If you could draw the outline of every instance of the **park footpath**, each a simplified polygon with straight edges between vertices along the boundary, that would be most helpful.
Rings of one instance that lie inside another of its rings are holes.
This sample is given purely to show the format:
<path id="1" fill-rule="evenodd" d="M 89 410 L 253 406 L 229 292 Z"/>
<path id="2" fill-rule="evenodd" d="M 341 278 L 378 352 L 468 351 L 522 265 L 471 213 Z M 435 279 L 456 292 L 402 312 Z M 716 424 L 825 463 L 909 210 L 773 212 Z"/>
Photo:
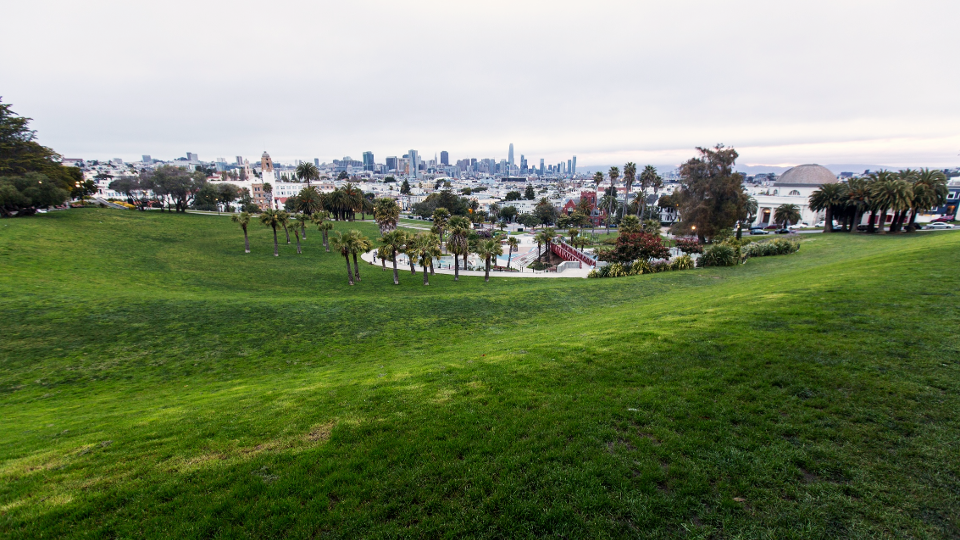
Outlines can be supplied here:
<path id="1" fill-rule="evenodd" d="M 490 270 L 490 278 L 586 278 L 592 268 L 585 267 L 577 269 L 568 269 L 561 272 L 536 271 L 525 268 L 522 272 Z M 372 250 L 360 256 L 366 262 L 377 267 L 381 267 L 381 259 L 376 257 L 377 251 Z M 409 260 L 404 256 L 398 256 L 397 261 L 398 271 L 409 271 L 410 267 Z M 470 276 L 483 277 L 486 272 L 460 269 L 459 276 Z M 451 268 L 435 266 L 435 274 L 454 275 L 455 271 Z M 387 269 L 392 271 L 392 262 L 387 261 Z M 423 269 L 417 264 L 418 270 Z"/>

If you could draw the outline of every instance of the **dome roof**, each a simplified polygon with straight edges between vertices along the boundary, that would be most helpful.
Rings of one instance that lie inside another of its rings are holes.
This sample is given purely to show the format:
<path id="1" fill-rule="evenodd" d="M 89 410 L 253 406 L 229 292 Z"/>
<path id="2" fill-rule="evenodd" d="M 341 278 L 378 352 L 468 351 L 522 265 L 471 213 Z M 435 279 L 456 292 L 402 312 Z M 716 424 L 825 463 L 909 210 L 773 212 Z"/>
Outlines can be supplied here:
<path id="1" fill-rule="evenodd" d="M 838 179 L 831 171 L 822 166 L 814 164 L 804 164 L 792 168 L 783 173 L 774 184 L 779 185 L 817 185 L 837 183 Z"/>

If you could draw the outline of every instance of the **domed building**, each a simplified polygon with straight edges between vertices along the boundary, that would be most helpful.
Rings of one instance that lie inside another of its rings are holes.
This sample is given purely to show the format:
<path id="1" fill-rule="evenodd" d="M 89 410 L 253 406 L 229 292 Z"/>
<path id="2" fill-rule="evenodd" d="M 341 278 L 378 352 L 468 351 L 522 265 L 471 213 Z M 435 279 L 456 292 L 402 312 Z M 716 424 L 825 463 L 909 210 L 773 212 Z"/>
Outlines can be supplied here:
<path id="1" fill-rule="evenodd" d="M 811 226 L 824 217 L 822 213 L 812 211 L 809 207 L 809 196 L 823 184 L 839 183 L 837 177 L 828 168 L 815 164 L 805 164 L 793 167 L 785 172 L 775 181 L 773 185 L 754 195 L 758 203 L 758 214 L 753 226 L 765 226 L 773 224 L 774 215 L 777 207 L 784 204 L 793 204 L 799 207 L 801 216 L 801 221 Z"/>

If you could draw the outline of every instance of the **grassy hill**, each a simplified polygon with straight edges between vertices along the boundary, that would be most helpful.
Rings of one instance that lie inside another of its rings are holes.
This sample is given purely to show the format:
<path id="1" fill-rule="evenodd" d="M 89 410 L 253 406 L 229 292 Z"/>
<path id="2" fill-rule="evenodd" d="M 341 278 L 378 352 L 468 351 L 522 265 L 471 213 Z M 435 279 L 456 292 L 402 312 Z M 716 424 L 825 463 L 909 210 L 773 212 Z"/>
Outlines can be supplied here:
<path id="1" fill-rule="evenodd" d="M 252 254 L 244 255 L 241 229 L 224 217 L 89 209 L 0 221 L 0 537 L 9 538 L 66 537 L 268 538 L 273 537 L 736 537 L 795 538 L 960 537 L 960 312 L 960 235 L 951 232 L 893 236 L 815 235 L 794 255 L 753 259 L 741 267 L 598 280 L 467 278 L 435 275 L 428 288 L 407 270 L 396 287 L 389 272 L 363 265 L 361 284 L 347 286 L 343 258 L 323 252 L 318 232 L 310 231 L 300 256 L 288 245 L 274 258 L 270 230 L 251 224 Z M 337 224 L 376 237 L 374 224 Z"/>

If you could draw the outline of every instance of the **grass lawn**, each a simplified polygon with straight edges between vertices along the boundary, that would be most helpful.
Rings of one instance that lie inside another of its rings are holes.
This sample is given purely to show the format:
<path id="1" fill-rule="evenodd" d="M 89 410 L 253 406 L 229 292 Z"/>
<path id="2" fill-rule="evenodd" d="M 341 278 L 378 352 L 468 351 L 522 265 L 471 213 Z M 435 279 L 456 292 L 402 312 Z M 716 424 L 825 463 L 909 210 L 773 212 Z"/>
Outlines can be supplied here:
<path id="1" fill-rule="evenodd" d="M 242 232 L 226 217 L 86 209 L 0 221 L 0 538 L 540 537 L 939 538 L 960 536 L 960 316 L 960 235 L 949 231 L 907 235 L 810 235 L 795 255 L 750 259 L 745 266 L 597 280 L 478 278 L 433 275 L 428 288 L 406 268 L 396 288 L 390 272 L 363 265 L 361 283 L 348 287 L 343 257 L 322 252 L 319 232 L 310 230 L 301 257 L 286 243 L 274 258 L 270 229 L 251 224 L 252 254 L 244 255 Z M 375 223 L 336 224 L 374 237 Z"/>

